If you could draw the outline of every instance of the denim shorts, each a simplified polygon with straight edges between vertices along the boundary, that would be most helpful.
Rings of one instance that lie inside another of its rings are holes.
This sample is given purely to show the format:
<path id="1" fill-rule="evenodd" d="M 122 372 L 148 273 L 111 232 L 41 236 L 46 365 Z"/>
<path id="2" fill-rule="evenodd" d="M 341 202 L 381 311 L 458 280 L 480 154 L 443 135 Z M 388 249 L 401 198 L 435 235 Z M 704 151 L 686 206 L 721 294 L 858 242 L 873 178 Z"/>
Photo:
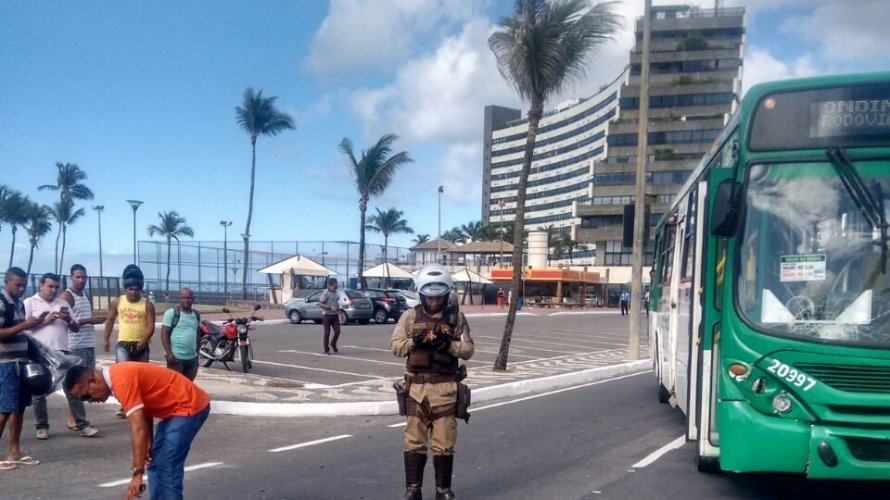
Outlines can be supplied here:
<path id="1" fill-rule="evenodd" d="M 22 363 L 13 362 L 11 363 L 0 363 L 0 413 L 15 413 L 23 410 L 31 404 L 31 397 L 30 393 L 21 387 L 19 372 L 19 368 Z"/>

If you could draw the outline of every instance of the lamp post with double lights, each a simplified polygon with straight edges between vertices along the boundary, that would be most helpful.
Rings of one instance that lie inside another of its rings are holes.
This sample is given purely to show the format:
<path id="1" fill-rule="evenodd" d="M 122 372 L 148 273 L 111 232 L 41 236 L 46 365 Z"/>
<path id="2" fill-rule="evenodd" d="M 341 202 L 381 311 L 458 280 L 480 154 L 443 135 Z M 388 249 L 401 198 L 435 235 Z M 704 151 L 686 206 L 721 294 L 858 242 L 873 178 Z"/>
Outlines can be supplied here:
<path id="1" fill-rule="evenodd" d="M 97 213 L 98 223 L 99 254 L 99 273 L 100 279 L 103 275 L 103 269 L 102 246 L 101 219 L 101 213 L 104 209 L 104 205 L 97 205 L 92 207 Z"/>
<path id="2" fill-rule="evenodd" d="M 234 223 L 231 221 L 220 220 L 220 225 L 222 225 L 224 229 L 224 250 L 223 269 L 225 270 L 227 267 L 227 228 Z M 227 273 L 224 272 L 224 294 L 227 295 Z"/>
<path id="3" fill-rule="evenodd" d="M 130 205 L 133 211 L 133 264 L 138 265 L 137 245 L 136 234 L 136 213 L 138 209 L 144 202 L 137 200 L 126 200 Z"/>

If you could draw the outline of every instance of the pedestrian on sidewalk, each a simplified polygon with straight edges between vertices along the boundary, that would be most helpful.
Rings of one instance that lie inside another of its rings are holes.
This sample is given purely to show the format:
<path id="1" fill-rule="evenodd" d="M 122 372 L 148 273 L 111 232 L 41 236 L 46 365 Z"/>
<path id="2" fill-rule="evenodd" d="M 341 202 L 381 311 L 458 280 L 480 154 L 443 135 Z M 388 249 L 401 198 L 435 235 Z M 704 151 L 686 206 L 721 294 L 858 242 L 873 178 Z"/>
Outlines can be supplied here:
<path id="1" fill-rule="evenodd" d="M 117 341 L 115 349 L 115 362 L 130 361 L 148 362 L 150 353 L 149 344 L 155 328 L 155 311 L 154 304 L 143 296 L 144 278 L 140 268 L 134 264 L 127 265 L 122 274 L 123 285 L 125 289 L 125 294 L 113 299 L 109 308 L 109 314 L 104 327 L 104 352 L 110 352 L 110 338 L 115 322 L 119 322 Z M 117 417 L 126 417 L 122 407 L 117 413 Z"/>
<path id="2" fill-rule="evenodd" d="M 61 281 L 59 274 L 45 273 L 41 278 L 38 293 L 24 300 L 25 315 L 29 318 L 46 319 L 42 323 L 30 330 L 33 338 L 46 346 L 69 354 L 69 329 L 78 330 L 77 321 L 71 316 L 69 303 L 57 297 Z M 71 428 L 78 431 L 83 437 L 91 437 L 97 434 L 98 430 L 90 424 L 86 417 L 83 403 L 67 394 L 69 410 L 74 416 L 75 426 Z M 34 398 L 33 407 L 36 424 L 36 439 L 41 440 L 49 439 L 49 423 L 46 399 L 47 395 Z"/>
<path id="3" fill-rule="evenodd" d="M 401 315 L 390 342 L 391 351 L 398 357 L 407 357 L 405 379 L 407 395 L 406 406 L 407 419 L 404 435 L 404 462 L 406 483 L 405 500 L 417 500 L 422 498 L 422 484 L 428 444 L 432 444 L 437 500 L 454 499 L 451 484 L 456 436 L 456 418 L 468 418 L 463 410 L 458 414 L 458 393 L 467 387 L 459 382 L 459 359 L 469 360 L 474 352 L 474 345 L 465 316 L 457 310 L 457 302 L 449 299 L 453 281 L 451 274 L 441 265 L 429 265 L 419 270 L 416 281 L 420 304 Z"/>
<path id="4" fill-rule="evenodd" d="M 161 332 L 161 339 L 165 354 L 167 367 L 182 374 L 191 381 L 195 380 L 198 370 L 198 350 L 201 336 L 200 325 L 200 314 L 192 308 L 195 297 L 193 292 L 190 288 L 184 287 L 179 292 L 179 306 L 166 310 L 163 318 Z"/>
<path id="5" fill-rule="evenodd" d="M 15 469 L 19 464 L 36 466 L 39 462 L 21 451 L 20 444 L 24 409 L 31 404 L 31 394 L 23 387 L 19 368 L 28 362 L 28 341 L 22 331 L 33 329 L 50 318 L 26 318 L 22 296 L 24 295 L 28 277 L 25 271 L 17 267 L 10 267 L 5 273 L 3 289 L 0 293 L 0 439 L 9 423 L 9 447 L 6 459 L 0 462 L 0 471 Z"/>
<path id="6" fill-rule="evenodd" d="M 507 298 L 503 288 L 499 286 L 497 293 L 497 304 L 500 311 L 503 311 L 505 308 Z"/>
<path id="7" fill-rule="evenodd" d="M 151 499 L 175 500 L 183 498 L 184 465 L 192 443 L 210 413 L 210 398 L 205 392 L 181 374 L 149 363 L 121 362 L 98 370 L 90 370 L 79 365 L 68 370 L 64 382 L 64 389 L 82 401 L 103 402 L 112 394 L 122 403 L 131 429 L 132 443 L 132 477 L 127 490 L 127 500 L 138 497 L 144 489 L 143 474 L 147 471 Z M 153 430 L 153 418 L 160 419 L 157 428 Z"/>
<path id="8" fill-rule="evenodd" d="M 68 333 L 69 354 L 80 359 L 85 367 L 92 369 L 95 367 L 95 325 L 104 323 L 106 316 L 94 314 L 90 297 L 85 291 L 88 276 L 86 268 L 80 264 L 76 264 L 70 267 L 71 285 L 59 297 L 69 305 L 74 322 Z M 72 410 L 73 406 L 69 397 L 69 412 L 67 422 L 67 427 L 86 437 L 94 436 L 99 431 L 85 420 L 85 410 L 79 415 Z M 78 404 L 83 408 L 83 403 L 75 399 Z"/>
<path id="9" fill-rule="evenodd" d="M 338 284 L 336 278 L 330 277 L 327 281 L 327 287 L 322 293 L 319 300 L 319 306 L 324 311 L 322 320 L 323 326 L 323 336 L 324 354 L 330 354 L 331 350 L 335 353 L 338 353 L 337 343 L 339 338 L 341 329 L 339 312 L 340 308 L 339 302 L 340 296 L 337 288 Z M 333 327 L 334 334 L 333 339 L 330 341 L 330 332 Z"/>

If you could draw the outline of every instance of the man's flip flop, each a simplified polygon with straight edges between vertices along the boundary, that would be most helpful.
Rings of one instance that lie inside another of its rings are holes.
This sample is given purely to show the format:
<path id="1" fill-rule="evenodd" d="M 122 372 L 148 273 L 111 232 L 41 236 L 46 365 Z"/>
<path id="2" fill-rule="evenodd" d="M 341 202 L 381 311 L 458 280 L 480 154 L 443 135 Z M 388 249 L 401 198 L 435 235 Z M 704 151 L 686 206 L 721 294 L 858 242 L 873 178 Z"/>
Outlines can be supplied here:
<path id="1" fill-rule="evenodd" d="M 17 468 L 17 464 L 7 461 L 0 461 L 0 471 L 12 470 Z"/>
<path id="2" fill-rule="evenodd" d="M 13 464 L 24 465 L 37 465 L 41 462 L 29 456 L 24 456 L 16 460 L 9 460 L 8 462 Z"/>

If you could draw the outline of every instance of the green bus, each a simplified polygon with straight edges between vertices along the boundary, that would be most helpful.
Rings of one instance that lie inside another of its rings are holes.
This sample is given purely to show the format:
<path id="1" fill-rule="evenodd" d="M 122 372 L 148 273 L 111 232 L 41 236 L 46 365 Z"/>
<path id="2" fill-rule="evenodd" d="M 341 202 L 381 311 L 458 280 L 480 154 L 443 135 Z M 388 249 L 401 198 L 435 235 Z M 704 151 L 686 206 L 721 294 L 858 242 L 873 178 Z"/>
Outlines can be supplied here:
<path id="1" fill-rule="evenodd" d="M 757 85 L 749 90 L 726 126 L 656 226 L 649 323 L 659 400 L 679 407 L 686 416 L 688 441 L 695 441 L 699 471 L 770 472 L 802 473 L 811 478 L 890 479 L 890 276 L 888 266 L 888 223 L 890 200 L 890 73 L 798 79 Z"/>

